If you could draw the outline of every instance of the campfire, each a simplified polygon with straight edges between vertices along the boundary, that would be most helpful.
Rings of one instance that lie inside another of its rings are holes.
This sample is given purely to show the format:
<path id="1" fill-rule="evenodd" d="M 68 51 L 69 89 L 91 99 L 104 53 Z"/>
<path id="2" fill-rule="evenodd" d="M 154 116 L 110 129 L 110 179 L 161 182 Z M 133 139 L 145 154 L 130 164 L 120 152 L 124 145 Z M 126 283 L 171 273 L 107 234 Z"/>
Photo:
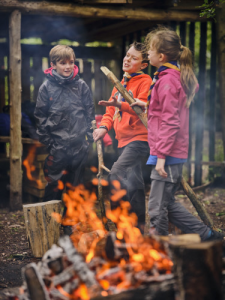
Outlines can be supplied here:
<path id="1" fill-rule="evenodd" d="M 97 216 L 96 209 L 96 204 L 97 198 L 94 191 L 89 191 L 82 185 L 75 187 L 66 184 L 67 192 L 63 194 L 63 200 L 67 208 L 66 216 L 62 219 L 61 215 L 57 213 L 53 213 L 53 217 L 64 226 L 72 226 L 73 232 L 71 236 L 64 236 L 59 239 L 59 246 L 53 245 L 51 249 L 46 252 L 41 261 L 36 265 L 32 263 L 26 266 L 23 270 L 24 285 L 20 290 L 20 295 L 14 296 L 13 299 L 80 299 L 84 300 L 93 298 L 99 296 L 106 296 L 120 293 L 125 290 L 135 289 L 142 285 L 146 285 L 151 282 L 160 281 L 173 277 L 171 270 L 173 264 L 168 255 L 163 243 L 151 237 L 144 237 L 136 226 L 137 222 L 137 216 L 133 213 L 129 213 L 130 207 L 129 202 L 124 201 L 120 201 L 120 205 L 114 210 L 106 209 L 106 217 L 115 224 L 116 230 L 108 232 L 105 229 L 106 218 L 101 219 Z M 118 181 L 113 181 L 114 188 L 111 200 L 118 201 L 125 195 L 126 191 L 122 190 Z M 31 180 L 35 180 L 32 177 L 33 168 L 27 168 Z M 58 188 L 64 190 L 64 184 L 59 180 Z M 101 184 L 106 187 L 109 183 L 101 178 Z M 98 185 L 98 178 L 92 180 L 93 185 Z M 31 163 L 32 160 L 29 156 L 27 160 Z M 30 164 L 25 161 L 24 165 L 29 166 Z M 97 171 L 93 166 L 92 171 Z M 39 298 L 36 298 L 39 292 Z"/>
<path id="2" fill-rule="evenodd" d="M 125 195 L 126 191 L 122 190 L 118 181 L 113 181 L 114 188 L 111 201 L 120 201 L 120 205 L 114 210 L 106 209 L 106 218 L 99 218 L 96 212 L 96 205 L 97 199 L 94 189 L 90 192 L 82 185 L 75 187 L 66 184 L 67 192 L 63 194 L 63 200 L 67 207 L 66 215 L 63 219 L 59 213 L 53 213 L 53 217 L 64 226 L 72 226 L 73 232 L 71 236 L 64 236 L 60 238 L 57 245 L 53 245 L 45 254 L 37 265 L 33 263 L 27 265 L 22 271 L 24 283 L 17 294 L 8 294 L 8 299 L 13 300 L 63 300 L 72 299 L 76 300 L 101 299 L 175 299 L 174 290 L 174 281 L 181 296 L 177 299 L 190 299 L 181 297 L 188 294 L 192 295 L 192 299 L 212 299 L 211 295 L 216 295 L 217 299 L 222 299 L 221 289 L 222 267 L 222 248 L 220 242 L 202 243 L 191 236 L 189 245 L 181 239 L 175 237 L 170 244 L 170 249 L 168 253 L 168 239 L 149 236 L 143 236 L 137 226 L 137 217 L 134 213 L 130 213 L 130 206 L 129 202 L 119 200 Z M 109 184 L 106 180 L 96 178 L 92 180 L 93 186 L 98 185 L 99 179 L 104 187 Z M 195 290 L 194 283 L 197 275 L 199 285 L 205 287 L 195 293 L 189 292 Z M 108 220 L 115 224 L 115 230 L 107 231 L 105 225 Z M 64 190 L 64 184 L 59 181 L 58 188 Z M 169 252 L 173 254 L 173 263 L 168 254 Z M 32 168 L 29 172 L 32 181 Z M 205 270 L 206 265 L 210 271 Z M 93 166 L 92 171 L 97 171 Z M 175 273 L 175 279 L 172 271 Z"/>

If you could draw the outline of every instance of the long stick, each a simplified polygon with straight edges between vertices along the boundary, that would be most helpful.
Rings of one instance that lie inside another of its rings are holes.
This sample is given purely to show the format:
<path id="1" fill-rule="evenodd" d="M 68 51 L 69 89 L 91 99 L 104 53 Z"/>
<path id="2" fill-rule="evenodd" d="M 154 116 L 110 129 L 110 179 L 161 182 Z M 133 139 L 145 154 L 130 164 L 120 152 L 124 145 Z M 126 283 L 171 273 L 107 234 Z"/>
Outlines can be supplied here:
<path id="1" fill-rule="evenodd" d="M 184 179 L 182 176 L 181 184 L 183 188 L 184 191 L 189 198 L 196 210 L 199 216 L 206 225 L 212 228 L 213 228 L 213 222 L 212 220 L 205 209 L 202 205 L 200 201 L 198 200 L 196 195 L 188 184 Z M 127 91 L 116 77 L 108 68 L 103 66 L 101 69 L 102 71 L 112 83 L 121 94 L 126 101 L 130 104 L 134 103 L 135 101 L 134 99 Z M 138 107 L 138 111 L 135 106 L 133 107 L 133 109 L 137 114 L 146 128 L 147 128 L 147 118 L 146 114 L 143 113 L 142 109 Z"/>
<path id="2" fill-rule="evenodd" d="M 97 174 L 98 180 L 98 196 L 101 212 L 102 218 L 105 218 L 106 221 L 106 216 L 105 207 L 104 203 L 102 186 L 101 181 L 103 178 L 103 171 L 104 167 L 103 156 L 102 146 L 102 142 L 103 141 L 99 140 L 95 143 L 97 144 L 98 164 L 98 176 Z M 96 120 L 91 121 L 93 130 L 97 129 L 96 122 Z M 109 230 L 107 222 L 104 222 L 106 230 L 110 231 Z"/>

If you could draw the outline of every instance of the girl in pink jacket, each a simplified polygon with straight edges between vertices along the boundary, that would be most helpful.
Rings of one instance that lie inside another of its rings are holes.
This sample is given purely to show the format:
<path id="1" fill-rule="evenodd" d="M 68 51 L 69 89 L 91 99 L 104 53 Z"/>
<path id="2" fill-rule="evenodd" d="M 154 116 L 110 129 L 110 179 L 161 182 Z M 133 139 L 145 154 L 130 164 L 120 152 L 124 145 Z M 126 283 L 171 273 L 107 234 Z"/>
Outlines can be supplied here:
<path id="1" fill-rule="evenodd" d="M 180 38 L 176 32 L 164 27 L 159 27 L 148 34 L 146 38 L 146 44 L 148 48 L 148 57 L 151 65 L 157 68 L 149 93 L 148 120 L 148 141 L 150 148 L 150 154 L 147 164 L 154 166 L 151 175 L 151 190 L 149 200 L 150 230 L 151 233 L 162 235 L 168 235 L 168 220 L 183 231 L 185 233 L 198 233 L 202 240 L 223 239 L 223 235 L 211 229 L 192 215 L 179 203 L 175 202 L 174 195 L 179 186 L 182 175 L 182 167 L 188 157 L 189 129 L 189 106 L 193 99 L 198 86 L 198 82 L 192 69 L 192 52 L 186 47 L 181 45 Z M 143 102 L 137 101 L 134 105 L 144 106 Z"/>

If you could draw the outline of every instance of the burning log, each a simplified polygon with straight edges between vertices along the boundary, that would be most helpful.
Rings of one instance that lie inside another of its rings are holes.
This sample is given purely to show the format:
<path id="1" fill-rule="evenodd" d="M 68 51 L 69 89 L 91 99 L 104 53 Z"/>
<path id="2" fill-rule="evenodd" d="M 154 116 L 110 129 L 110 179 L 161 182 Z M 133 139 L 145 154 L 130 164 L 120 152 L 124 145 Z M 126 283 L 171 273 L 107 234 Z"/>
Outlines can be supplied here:
<path id="1" fill-rule="evenodd" d="M 198 213 L 198 214 L 204 223 L 212 228 L 213 228 L 213 223 L 211 219 L 204 208 L 198 200 L 195 194 L 191 188 L 184 179 L 185 178 L 182 178 L 181 182 L 182 188 L 183 186 L 184 191 L 189 198 Z M 121 94 L 126 101 L 130 104 L 134 103 L 135 101 L 134 99 L 123 86 L 113 73 L 106 67 L 102 66 L 101 69 L 102 71 L 112 83 Z M 131 108 L 136 112 L 136 113 L 146 128 L 147 128 L 147 120 L 145 112 L 144 114 L 141 108 L 135 106 Z"/>
<path id="2" fill-rule="evenodd" d="M 77 251 L 74 247 L 69 237 L 70 236 L 64 236 L 59 239 L 59 245 L 64 249 L 67 256 L 67 258 L 73 265 L 74 269 L 77 273 L 80 278 L 87 286 L 88 287 L 92 287 L 93 285 L 97 286 L 98 285 L 93 273 L 87 266 L 82 257 Z"/>
<path id="3" fill-rule="evenodd" d="M 31 248 L 32 252 L 35 257 L 42 257 L 47 250 L 54 244 L 56 244 L 59 238 L 60 234 L 60 224 L 56 222 L 52 215 L 53 211 L 61 214 L 61 207 L 62 205 L 60 200 L 53 200 L 47 202 L 31 204 L 23 205 L 23 209 L 25 221 L 26 230 L 27 238 Z"/>
<path id="4" fill-rule="evenodd" d="M 218 242 L 209 242 L 193 244 L 181 244 L 178 242 L 174 242 L 170 246 L 170 248 L 174 264 L 174 269 L 176 288 L 179 300 L 194 300 L 203 299 L 207 300 L 216 299 L 221 300 L 223 299 L 222 292 L 222 243 L 217 241 Z"/>
<path id="5" fill-rule="evenodd" d="M 37 266 L 33 263 L 31 263 L 24 268 L 23 272 L 23 276 L 26 282 L 27 287 L 29 295 L 31 300 L 50 300 L 46 287 L 43 280 L 38 271 Z"/>

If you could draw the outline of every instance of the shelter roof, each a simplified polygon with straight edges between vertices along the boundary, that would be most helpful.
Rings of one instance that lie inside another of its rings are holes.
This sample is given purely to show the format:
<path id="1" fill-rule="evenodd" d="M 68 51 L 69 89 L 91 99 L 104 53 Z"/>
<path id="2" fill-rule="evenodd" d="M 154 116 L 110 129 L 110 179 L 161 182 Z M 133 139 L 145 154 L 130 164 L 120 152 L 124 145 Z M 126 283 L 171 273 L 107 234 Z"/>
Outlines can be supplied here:
<path id="1" fill-rule="evenodd" d="M 22 13 L 21 38 L 40 37 L 44 42 L 48 42 L 56 41 L 60 39 L 68 39 L 82 43 L 94 41 L 111 41 L 135 31 L 148 29 L 158 23 L 163 23 L 171 21 L 191 21 L 202 20 L 199 16 L 199 6 L 203 4 L 205 0 L 102 0 L 66 0 L 62 1 L 52 0 L 44 1 L 38 0 L 34 1 L 14 0 L 0 0 L 0 38 L 8 37 L 8 22 L 10 12 L 18 8 Z"/>

